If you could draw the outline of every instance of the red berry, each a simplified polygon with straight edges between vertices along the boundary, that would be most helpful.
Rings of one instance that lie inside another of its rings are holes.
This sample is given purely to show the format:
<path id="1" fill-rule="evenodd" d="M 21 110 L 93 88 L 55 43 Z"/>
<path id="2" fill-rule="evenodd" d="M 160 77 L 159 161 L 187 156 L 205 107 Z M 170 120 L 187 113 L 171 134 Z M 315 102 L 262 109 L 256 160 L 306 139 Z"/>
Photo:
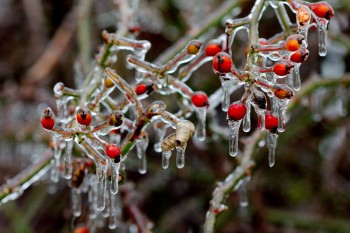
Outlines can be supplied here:
<path id="1" fill-rule="evenodd" d="M 137 95 L 141 95 L 145 93 L 147 90 L 147 86 L 144 84 L 140 84 L 136 87 L 135 91 Z"/>
<path id="2" fill-rule="evenodd" d="M 288 63 L 281 61 L 283 62 L 279 62 L 274 65 L 273 70 L 274 73 L 280 76 L 284 76 L 290 73 L 292 66 L 293 65 L 286 64 Z"/>
<path id="3" fill-rule="evenodd" d="M 92 116 L 90 111 L 89 110 L 85 110 L 81 108 L 80 107 L 77 111 L 76 118 L 79 124 L 87 126 L 89 126 L 92 120 Z"/>
<path id="4" fill-rule="evenodd" d="M 52 108 L 46 108 L 43 112 L 41 118 L 41 123 L 42 127 L 48 130 L 52 130 L 54 128 L 55 122 L 55 117 L 51 109 Z"/>
<path id="5" fill-rule="evenodd" d="M 333 17 L 334 13 L 334 11 L 332 7 L 330 6 L 328 2 L 321 1 L 323 2 L 314 3 L 310 4 L 309 7 L 315 14 L 317 16 L 321 18 L 325 18 L 325 19 L 329 20 Z"/>
<path id="6" fill-rule="evenodd" d="M 222 47 L 218 42 L 214 41 L 210 41 L 206 46 L 205 51 L 206 56 L 214 56 L 218 53 L 222 51 Z"/>
<path id="7" fill-rule="evenodd" d="M 276 130 L 278 126 L 278 122 L 279 122 L 278 118 L 271 113 L 266 113 L 265 116 L 265 129 L 270 130 Z"/>
<path id="8" fill-rule="evenodd" d="M 303 49 L 298 51 L 297 51 L 290 56 L 290 61 L 297 63 L 301 63 L 305 61 L 307 58 L 309 54 L 309 53 L 307 49 Z"/>
<path id="9" fill-rule="evenodd" d="M 79 227 L 78 227 L 74 229 L 73 233 L 89 233 L 89 229 L 87 227 L 83 226 Z"/>
<path id="10" fill-rule="evenodd" d="M 227 115 L 230 120 L 234 120 L 237 121 L 243 119 L 243 118 L 245 115 L 247 110 L 245 105 L 241 103 L 234 103 L 232 104 L 231 104 L 228 110 Z"/>
<path id="11" fill-rule="evenodd" d="M 295 34 L 288 37 L 285 43 L 285 48 L 289 51 L 295 51 L 299 50 L 299 49 L 301 45 L 303 40 L 304 40 L 304 36 L 297 34 Z"/>
<path id="12" fill-rule="evenodd" d="M 119 146 L 115 144 L 109 144 L 105 147 L 106 153 L 110 158 L 115 159 L 115 158 L 120 156 L 121 154 L 121 150 Z"/>
<path id="13" fill-rule="evenodd" d="M 209 106 L 208 99 L 207 95 L 205 93 L 201 92 L 196 92 L 198 93 L 194 93 L 191 97 L 191 100 L 194 106 L 198 107 L 202 107 L 206 106 L 207 107 Z"/>
<path id="14" fill-rule="evenodd" d="M 231 68 L 233 64 L 232 60 L 229 54 L 228 54 L 224 52 L 220 52 L 216 54 L 213 59 L 213 69 L 218 72 L 223 73 L 227 73 L 231 72 Z"/>

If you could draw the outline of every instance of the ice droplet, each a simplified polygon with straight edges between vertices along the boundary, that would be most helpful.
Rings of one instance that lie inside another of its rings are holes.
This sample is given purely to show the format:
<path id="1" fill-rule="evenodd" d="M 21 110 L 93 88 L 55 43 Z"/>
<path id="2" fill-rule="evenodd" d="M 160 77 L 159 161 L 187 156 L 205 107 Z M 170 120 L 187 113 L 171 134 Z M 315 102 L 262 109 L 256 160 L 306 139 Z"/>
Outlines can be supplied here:
<path id="1" fill-rule="evenodd" d="M 162 165 L 163 169 L 167 169 L 169 165 L 169 160 L 171 156 L 171 152 L 172 153 L 169 149 L 169 151 L 163 151 L 162 154 Z"/>
<path id="2" fill-rule="evenodd" d="M 106 184 L 107 166 L 108 168 L 107 164 L 105 165 L 101 164 L 97 164 L 96 167 L 96 172 L 98 180 L 97 189 L 97 210 L 101 211 L 102 210 L 105 208 L 106 188 Z"/>
<path id="3" fill-rule="evenodd" d="M 120 163 L 116 163 L 112 161 L 110 161 L 111 163 L 111 169 L 112 171 L 110 185 L 110 192 L 113 194 L 117 194 L 118 192 L 118 183 L 119 175 Z"/>
<path id="4" fill-rule="evenodd" d="M 328 20 L 324 19 L 318 19 L 317 22 L 318 32 L 318 36 L 319 54 L 321 56 L 326 56 L 327 52 L 327 30 Z"/>
<path id="5" fill-rule="evenodd" d="M 278 134 L 277 133 L 273 133 L 269 131 L 267 135 L 268 136 L 267 143 L 269 150 L 268 161 L 269 159 L 269 166 L 272 167 L 275 163 L 275 151 L 277 143 Z"/>
<path id="6" fill-rule="evenodd" d="M 231 82 L 230 81 L 230 80 L 225 79 L 225 75 L 224 77 L 220 76 L 221 83 L 223 95 L 222 96 L 222 110 L 226 112 L 227 112 L 228 109 L 230 104 L 230 96 L 229 87 Z"/>
<path id="7" fill-rule="evenodd" d="M 246 104 L 246 110 L 247 110 L 245 115 L 243 119 L 243 123 L 242 128 L 244 132 L 249 132 L 251 128 L 251 105 L 250 101 L 247 100 L 245 106 Z"/>
<path id="8" fill-rule="evenodd" d="M 70 179 L 72 176 L 72 157 L 73 141 L 66 141 L 66 155 L 64 159 L 64 175 L 66 179 Z"/>
<path id="9" fill-rule="evenodd" d="M 196 107 L 196 113 L 198 120 L 198 122 L 196 130 L 198 140 L 203 141 L 205 140 L 206 136 L 206 129 L 205 127 L 207 110 L 207 106 L 203 106 L 205 107 Z"/>
<path id="10" fill-rule="evenodd" d="M 239 129 L 241 122 L 241 120 L 237 121 L 232 120 L 228 120 L 228 125 L 230 129 L 229 147 L 229 154 L 233 157 L 235 157 L 237 155 L 238 151 L 238 139 Z"/>
<path id="11" fill-rule="evenodd" d="M 144 137 L 146 138 L 141 139 L 137 139 L 136 142 L 137 155 L 140 160 L 139 169 L 139 173 L 141 174 L 145 174 L 147 171 L 146 151 L 147 148 L 149 143 L 148 136 Z"/>
<path id="12" fill-rule="evenodd" d="M 241 184 L 239 188 L 239 198 L 240 206 L 243 207 L 247 207 L 249 204 L 248 198 L 248 194 L 247 187 L 250 180 L 250 177 L 248 176 L 244 178 L 242 183 Z"/>
<path id="13" fill-rule="evenodd" d="M 179 169 L 183 168 L 185 165 L 185 152 L 187 144 L 182 145 L 184 146 L 177 146 L 176 149 L 177 153 L 176 158 L 176 164 Z"/>
<path id="14" fill-rule="evenodd" d="M 155 123 L 154 125 L 154 128 L 156 133 L 155 136 L 157 137 L 157 141 L 154 145 L 154 150 L 157 152 L 162 152 L 161 147 L 161 145 L 163 141 L 166 134 L 166 131 L 168 127 L 167 126 L 167 125 L 162 126 L 164 127 L 157 127 Z"/>
<path id="15" fill-rule="evenodd" d="M 111 192 L 109 193 L 110 199 L 110 207 L 109 220 L 108 225 L 109 229 L 115 229 L 117 225 L 117 208 L 116 195 Z"/>
<path id="16" fill-rule="evenodd" d="M 82 201 L 81 192 L 80 188 L 71 188 L 71 194 L 72 208 L 73 216 L 78 217 L 81 215 L 81 211 Z"/>

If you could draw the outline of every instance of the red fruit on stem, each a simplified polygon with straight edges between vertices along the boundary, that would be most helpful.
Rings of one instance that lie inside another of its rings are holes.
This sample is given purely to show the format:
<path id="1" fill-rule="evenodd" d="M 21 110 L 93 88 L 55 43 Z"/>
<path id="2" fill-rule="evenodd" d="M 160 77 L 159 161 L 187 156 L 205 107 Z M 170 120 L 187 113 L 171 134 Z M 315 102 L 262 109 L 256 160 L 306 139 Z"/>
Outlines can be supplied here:
<path id="1" fill-rule="evenodd" d="M 205 51 L 206 56 L 214 56 L 218 53 L 222 51 L 222 47 L 218 42 L 214 41 L 210 41 L 206 46 Z"/>
<path id="2" fill-rule="evenodd" d="M 87 227 L 83 226 L 79 227 L 78 227 L 74 229 L 73 233 L 89 233 L 89 229 Z"/>
<path id="3" fill-rule="evenodd" d="M 201 92 L 196 92 L 198 93 L 194 93 L 191 97 L 191 100 L 194 106 L 198 107 L 202 107 L 206 106 L 207 107 L 209 106 L 208 99 L 207 95 L 205 93 Z"/>
<path id="4" fill-rule="evenodd" d="M 145 93 L 147 90 L 147 86 L 144 84 L 143 83 L 139 84 L 136 88 L 135 91 L 137 95 L 141 95 Z"/>
<path id="5" fill-rule="evenodd" d="M 290 73 L 292 66 L 293 65 L 287 64 L 288 63 L 281 61 L 283 62 L 279 62 L 274 65 L 273 70 L 274 73 L 280 76 L 284 76 Z"/>
<path id="6" fill-rule="evenodd" d="M 108 156 L 109 157 L 113 159 L 116 157 L 121 155 L 121 150 L 119 146 L 115 144 L 109 144 L 105 147 L 106 153 Z"/>
<path id="7" fill-rule="evenodd" d="M 299 49 L 301 45 L 303 40 L 304 40 L 304 36 L 297 34 L 295 34 L 288 37 L 285 43 L 285 48 L 289 51 L 295 51 L 299 50 Z"/>
<path id="8" fill-rule="evenodd" d="M 290 61 L 297 63 L 301 63 L 305 61 L 307 58 L 309 54 L 309 53 L 307 49 L 303 49 L 298 51 L 297 51 L 290 56 Z"/>
<path id="9" fill-rule="evenodd" d="M 233 64 L 232 60 L 229 54 L 228 54 L 224 52 L 220 52 L 216 54 L 213 59 L 213 69 L 218 72 L 223 73 L 227 73 L 231 72 L 231 68 Z"/>
<path id="10" fill-rule="evenodd" d="M 46 108 L 43 112 L 41 118 L 41 123 L 42 127 L 48 130 L 52 130 L 54 128 L 55 122 L 55 118 L 53 113 L 51 109 L 52 108 Z"/>
<path id="11" fill-rule="evenodd" d="M 276 130 L 278 126 L 279 121 L 278 118 L 271 113 L 266 113 L 265 116 L 265 129 L 270 130 Z M 260 124 L 259 125 L 260 127 Z"/>
<path id="12" fill-rule="evenodd" d="M 241 103 L 232 103 L 228 109 L 227 115 L 230 120 L 234 120 L 237 121 L 243 119 L 243 118 L 245 115 L 247 110 L 245 105 Z"/>
<path id="13" fill-rule="evenodd" d="M 330 6 L 328 2 L 321 1 L 323 2 L 311 3 L 309 6 L 309 7 L 315 14 L 317 16 L 321 18 L 325 18 L 325 19 L 329 20 L 333 17 L 334 13 L 334 11 L 332 7 Z"/>
<path id="14" fill-rule="evenodd" d="M 87 126 L 89 126 L 92 120 L 92 116 L 90 111 L 85 109 L 79 108 L 77 111 L 76 118 L 79 124 Z"/>

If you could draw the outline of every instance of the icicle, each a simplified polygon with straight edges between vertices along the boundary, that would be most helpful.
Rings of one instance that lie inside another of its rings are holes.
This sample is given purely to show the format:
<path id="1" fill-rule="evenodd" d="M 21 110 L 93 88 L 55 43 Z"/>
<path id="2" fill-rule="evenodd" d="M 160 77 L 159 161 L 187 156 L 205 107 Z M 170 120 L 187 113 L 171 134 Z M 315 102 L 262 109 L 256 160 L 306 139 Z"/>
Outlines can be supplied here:
<path id="1" fill-rule="evenodd" d="M 275 163 L 275 151 L 277 143 L 278 134 L 277 133 L 273 133 L 269 131 L 267 135 L 268 136 L 267 143 L 269 150 L 269 154 L 268 158 L 269 162 L 269 166 L 272 167 Z"/>
<path id="2" fill-rule="evenodd" d="M 247 207 L 249 205 L 248 196 L 247 187 L 250 180 L 250 176 L 248 176 L 244 178 L 242 183 L 241 184 L 239 188 L 239 198 L 240 206 L 243 207 Z"/>
<path id="3" fill-rule="evenodd" d="M 169 149 L 169 151 L 163 151 L 162 154 L 162 165 L 163 169 L 167 169 L 169 165 L 169 160 L 171 156 L 171 152 L 172 153 Z"/>
<path id="4" fill-rule="evenodd" d="M 106 188 L 106 182 L 107 164 L 105 165 L 101 164 L 97 164 L 96 167 L 96 172 L 98 180 L 97 189 L 97 210 L 101 211 L 102 210 L 105 208 Z"/>
<path id="5" fill-rule="evenodd" d="M 64 175 L 66 179 L 70 179 L 72 176 L 72 163 L 71 156 L 72 158 L 73 141 L 66 141 L 66 155 L 64 159 Z"/>
<path id="6" fill-rule="evenodd" d="M 54 156 L 54 160 L 52 160 L 51 176 L 51 180 L 56 183 L 58 182 L 59 178 L 59 174 L 60 158 L 62 153 L 62 149 L 60 145 L 60 139 L 56 138 L 57 137 L 52 137 L 53 146 L 54 152 L 53 151 Z"/>
<path id="7" fill-rule="evenodd" d="M 326 56 L 327 52 L 327 30 L 328 20 L 324 19 L 318 19 L 317 22 L 318 32 L 318 36 L 319 54 L 321 56 Z"/>
<path id="8" fill-rule="evenodd" d="M 257 111 L 258 115 L 258 128 L 261 130 L 265 129 L 265 111 L 263 110 L 259 110 Z"/>
<path id="9" fill-rule="evenodd" d="M 205 124 L 206 122 L 207 106 L 203 106 L 205 107 L 196 107 L 196 113 L 198 121 L 197 129 L 196 131 L 198 140 L 203 141 L 205 140 L 206 136 L 206 128 Z"/>
<path id="10" fill-rule="evenodd" d="M 109 229 L 115 229 L 117 225 L 117 207 L 116 195 L 111 192 L 109 193 L 110 199 L 110 206 L 109 221 L 108 225 Z"/>
<path id="11" fill-rule="evenodd" d="M 110 161 L 111 163 L 111 169 L 112 171 L 110 185 L 110 192 L 113 194 L 117 194 L 118 192 L 118 185 L 119 175 L 120 163 L 115 163 L 114 161 Z"/>
<path id="12" fill-rule="evenodd" d="M 108 218 L 110 215 L 110 204 L 111 206 L 110 199 L 110 192 L 108 191 L 105 194 L 105 207 L 101 212 L 101 213 L 104 218 Z M 106 186 L 106 190 L 109 190 L 110 190 L 109 182 Z"/>
<path id="13" fill-rule="evenodd" d="M 96 177 L 95 175 L 91 175 L 93 176 L 89 177 L 90 182 L 90 186 L 88 194 L 89 210 L 89 218 L 91 219 L 95 219 L 97 216 L 96 209 L 97 211 L 97 186 L 98 182 Z"/>
<path id="14" fill-rule="evenodd" d="M 164 126 L 159 128 L 159 127 L 155 126 L 157 125 L 155 123 L 154 127 L 156 134 L 155 134 L 157 138 L 157 141 L 154 145 L 154 150 L 157 152 L 162 152 L 161 147 L 161 145 L 163 141 L 166 134 L 166 131 L 168 127 L 166 126 L 168 125 L 164 125 Z"/>
<path id="15" fill-rule="evenodd" d="M 278 104 L 278 119 L 279 117 L 278 126 L 278 131 L 280 132 L 284 132 L 286 127 L 286 113 L 287 107 L 289 100 L 287 99 L 279 99 Z"/>
<path id="16" fill-rule="evenodd" d="M 299 91 L 301 87 L 300 70 L 300 64 L 298 63 L 294 63 L 294 67 L 291 76 L 292 74 L 292 84 L 293 84 L 292 86 L 295 91 Z"/>
<path id="17" fill-rule="evenodd" d="M 225 76 L 220 76 L 221 83 L 223 95 L 222 96 L 222 110 L 226 112 L 227 112 L 228 109 L 230 105 L 230 95 L 229 91 L 230 85 L 231 84 L 230 80 L 225 79 Z"/>
<path id="18" fill-rule="evenodd" d="M 243 119 L 243 123 L 242 128 L 244 132 L 249 132 L 251 128 L 251 104 L 249 100 L 247 100 L 246 103 L 246 110 L 247 110 L 245 115 Z"/>
<path id="19" fill-rule="evenodd" d="M 145 136 L 145 138 L 136 140 L 137 155 L 140 160 L 139 171 L 140 174 L 145 174 L 147 170 L 146 154 L 146 150 L 148 146 L 149 140 L 148 141 L 148 136 Z"/>
<path id="20" fill-rule="evenodd" d="M 237 155 L 238 151 L 238 140 L 239 128 L 241 123 L 241 119 L 240 121 L 228 120 L 228 125 L 230 129 L 229 147 L 229 154 L 233 157 L 235 157 Z"/>
<path id="21" fill-rule="evenodd" d="M 80 188 L 71 188 L 71 194 L 72 208 L 73 216 L 78 217 L 81 215 L 82 199 L 81 195 L 81 191 Z"/>
<path id="22" fill-rule="evenodd" d="M 185 164 L 185 152 L 187 144 L 182 145 L 184 146 L 178 146 L 176 147 L 177 153 L 176 160 L 176 164 L 179 169 L 183 168 Z"/>

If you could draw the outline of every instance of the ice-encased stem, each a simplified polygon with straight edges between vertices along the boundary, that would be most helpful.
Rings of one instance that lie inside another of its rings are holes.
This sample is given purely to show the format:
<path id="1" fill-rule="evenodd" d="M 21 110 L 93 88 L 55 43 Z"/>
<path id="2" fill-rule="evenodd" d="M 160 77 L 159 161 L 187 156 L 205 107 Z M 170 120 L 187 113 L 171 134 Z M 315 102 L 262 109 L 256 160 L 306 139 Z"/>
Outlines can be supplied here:
<path id="1" fill-rule="evenodd" d="M 111 169 L 112 171 L 110 185 L 110 192 L 113 194 L 117 194 L 118 192 L 118 182 L 119 176 L 120 162 L 116 163 L 112 161 L 111 162 Z"/>
<path id="2" fill-rule="evenodd" d="M 73 188 L 72 187 L 71 192 L 72 210 L 73 216 L 78 217 L 81 215 L 82 199 L 81 195 L 81 191 L 80 188 Z"/>
<path id="3" fill-rule="evenodd" d="M 278 135 L 277 133 L 273 133 L 269 131 L 267 135 L 268 136 L 267 143 L 269 150 L 268 161 L 269 159 L 269 166 L 272 167 L 275 163 L 275 153 L 277 142 Z"/>
<path id="4" fill-rule="evenodd" d="M 185 165 L 185 152 L 187 144 L 182 145 L 184 146 L 177 146 L 176 149 L 177 153 L 176 158 L 176 164 L 179 169 L 183 168 Z"/>
<path id="5" fill-rule="evenodd" d="M 169 149 L 169 151 L 163 151 L 162 154 L 162 165 L 163 169 L 167 169 L 169 165 L 169 160 L 171 156 L 171 152 L 172 153 Z"/>
<path id="6" fill-rule="evenodd" d="M 235 157 L 238 153 L 238 139 L 239 129 L 241 122 L 241 120 L 237 121 L 232 120 L 228 120 L 228 125 L 230 129 L 229 147 L 229 154 L 233 157 Z"/>
<path id="7" fill-rule="evenodd" d="M 72 176 L 72 157 L 73 141 L 66 141 L 66 155 L 64 159 L 64 175 L 66 179 L 70 179 Z"/>
<path id="8" fill-rule="evenodd" d="M 102 210 L 105 208 L 106 188 L 106 180 L 108 163 L 106 163 L 106 165 L 101 164 L 97 164 L 96 167 L 96 172 L 98 180 L 97 189 L 97 210 L 101 211 Z"/>
<path id="9" fill-rule="evenodd" d="M 206 136 L 206 127 L 205 125 L 206 121 L 207 107 L 205 106 L 203 107 L 197 107 L 196 110 L 196 114 L 198 119 L 198 123 L 196 128 L 197 138 L 198 140 L 203 141 L 205 140 Z"/>

